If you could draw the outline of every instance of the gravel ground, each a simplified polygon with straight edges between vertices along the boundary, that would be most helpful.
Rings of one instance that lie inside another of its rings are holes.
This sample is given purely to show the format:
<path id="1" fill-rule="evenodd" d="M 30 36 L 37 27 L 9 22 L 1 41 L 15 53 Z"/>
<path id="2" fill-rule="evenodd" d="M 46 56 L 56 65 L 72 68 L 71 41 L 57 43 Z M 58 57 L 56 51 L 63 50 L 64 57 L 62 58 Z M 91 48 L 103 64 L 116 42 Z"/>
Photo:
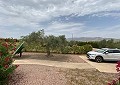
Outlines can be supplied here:
<path id="1" fill-rule="evenodd" d="M 82 69 L 70 69 L 66 71 L 65 70 L 67 80 L 67 84 L 70 85 L 106 85 L 109 83 L 107 82 L 112 82 L 113 79 L 117 79 L 118 78 L 118 74 L 112 73 L 107 73 L 99 72 L 98 70 L 94 69 L 86 69 L 88 70 Z"/>
<path id="2" fill-rule="evenodd" d="M 53 67 L 38 65 L 20 65 L 15 71 L 12 76 L 12 78 L 9 82 L 9 85 L 107 85 L 107 82 L 113 80 L 111 79 L 115 79 L 117 76 L 117 74 L 103 73 L 102 73 L 95 69 L 71 69 L 61 68 Z"/>
<path id="3" fill-rule="evenodd" d="M 117 74 L 109 73 L 105 73 L 97 71 L 99 70 L 93 69 L 71 69 L 56 67 L 52 67 L 40 65 L 30 65 L 22 64 L 16 69 L 12 76 L 11 80 L 9 81 L 9 85 L 107 85 L 107 82 L 117 78 L 118 76 Z M 62 54 L 54 54 L 52 57 L 48 58 L 46 57 L 44 53 L 23 53 L 23 56 L 21 57 L 16 56 L 16 58 L 14 59 L 21 60 L 29 60 L 27 59 L 44 60 L 56 61 L 67 62 L 82 63 L 86 63 L 83 59 L 79 58 L 79 55 L 72 55 L 66 54 L 68 55 Z"/>
<path id="4" fill-rule="evenodd" d="M 16 60 L 21 59 L 19 60 L 26 59 L 31 59 L 44 60 L 57 61 L 63 62 L 67 62 L 80 63 L 86 63 L 84 60 L 79 57 L 79 55 L 63 54 L 53 54 L 53 56 L 49 57 L 50 58 L 46 57 L 46 53 L 34 53 L 24 52 L 22 56 L 23 57 L 16 56 L 15 58 Z"/>
<path id="5" fill-rule="evenodd" d="M 9 82 L 9 85 L 66 85 L 66 81 L 67 81 L 65 77 L 65 73 L 61 72 L 60 73 L 61 68 L 50 67 L 46 66 L 36 65 L 20 65 L 15 71 L 12 76 L 12 78 Z M 63 68 L 62 70 L 64 70 Z"/>

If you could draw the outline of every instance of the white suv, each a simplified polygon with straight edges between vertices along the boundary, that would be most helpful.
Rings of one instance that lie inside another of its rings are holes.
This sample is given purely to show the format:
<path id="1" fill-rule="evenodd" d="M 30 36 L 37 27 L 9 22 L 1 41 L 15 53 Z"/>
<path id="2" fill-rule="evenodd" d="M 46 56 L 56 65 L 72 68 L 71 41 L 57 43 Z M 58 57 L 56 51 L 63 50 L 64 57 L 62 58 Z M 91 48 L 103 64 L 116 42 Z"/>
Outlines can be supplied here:
<path id="1" fill-rule="evenodd" d="M 100 63 L 101 62 L 105 60 L 106 61 L 119 61 L 120 59 L 120 50 L 118 49 L 98 49 L 100 50 L 92 51 L 88 52 L 87 55 L 88 58 L 91 59 L 95 60 L 95 61 Z"/>

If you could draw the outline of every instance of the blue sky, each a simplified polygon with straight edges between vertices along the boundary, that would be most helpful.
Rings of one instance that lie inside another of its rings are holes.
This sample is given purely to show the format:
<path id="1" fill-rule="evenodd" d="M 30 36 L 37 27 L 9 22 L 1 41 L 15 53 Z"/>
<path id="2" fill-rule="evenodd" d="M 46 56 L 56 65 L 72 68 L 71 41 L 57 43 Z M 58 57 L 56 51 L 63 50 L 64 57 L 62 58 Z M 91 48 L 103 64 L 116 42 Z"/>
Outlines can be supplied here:
<path id="1" fill-rule="evenodd" d="M 67 38 L 72 37 L 72 33 L 74 37 L 105 37 L 116 38 L 120 38 L 120 0 L 0 0 L 0 37 L 3 38 L 13 37 L 14 38 L 20 38 L 20 36 L 28 35 L 29 33 L 43 29 L 45 30 L 45 34 L 47 35 L 51 35 L 52 34 L 57 36 L 60 35 L 65 35 Z"/>

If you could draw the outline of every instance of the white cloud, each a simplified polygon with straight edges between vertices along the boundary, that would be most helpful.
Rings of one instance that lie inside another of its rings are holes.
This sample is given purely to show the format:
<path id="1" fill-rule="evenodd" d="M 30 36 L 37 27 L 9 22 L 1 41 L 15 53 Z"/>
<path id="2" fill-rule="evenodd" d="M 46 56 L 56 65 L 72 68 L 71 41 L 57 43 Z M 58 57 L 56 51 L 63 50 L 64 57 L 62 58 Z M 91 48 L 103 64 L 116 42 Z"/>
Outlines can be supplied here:
<path id="1" fill-rule="evenodd" d="M 119 13 L 115 12 L 102 12 L 100 13 L 96 13 L 92 14 L 93 18 L 94 16 L 101 17 L 110 17 L 119 18 L 120 17 L 120 13 L 118 12 Z"/>
<path id="2" fill-rule="evenodd" d="M 58 22 L 53 22 L 53 23 L 49 25 L 47 29 L 50 30 L 60 30 L 58 31 L 62 30 L 67 29 L 69 30 L 70 28 L 77 27 L 84 27 L 84 24 L 82 23 L 70 23 L 72 22 L 68 23 Z"/>
<path id="3" fill-rule="evenodd" d="M 103 29 L 98 29 L 98 28 L 95 30 L 81 31 L 80 35 L 77 36 L 90 37 L 102 37 L 109 38 L 107 37 L 114 38 L 118 38 L 119 39 L 120 38 L 119 33 L 120 35 L 120 25 L 116 25 L 111 27 Z"/>
<path id="4" fill-rule="evenodd" d="M 47 26 L 45 31 L 47 35 L 52 35 L 50 34 L 59 35 L 66 35 L 66 37 L 72 36 L 70 35 L 73 33 L 75 33 L 73 34 L 78 33 L 85 28 L 85 25 L 82 23 L 73 23 L 75 22 L 71 23 L 72 22 L 68 23 L 58 22 L 54 22 L 50 24 L 48 25 L 50 26 Z"/>
<path id="5" fill-rule="evenodd" d="M 108 12 L 115 11 L 120 11 L 120 0 L 0 0 L 0 28 L 2 31 L 4 27 L 5 28 L 9 30 L 9 28 L 13 27 L 13 29 L 21 29 L 28 30 L 29 31 L 27 32 L 40 29 L 45 27 L 42 26 L 42 22 L 52 21 L 53 19 L 57 17 L 71 15 L 71 17 L 77 16 L 81 16 L 90 15 L 88 14 L 95 16 L 115 16 L 120 17 L 120 14 L 116 13 L 110 13 Z M 48 34 L 52 33 L 56 32 L 56 35 L 57 34 L 61 33 L 66 34 L 64 33 L 74 32 L 74 33 L 82 31 L 80 30 L 84 28 L 85 28 L 85 24 L 81 23 L 70 22 L 66 23 L 61 23 L 57 21 L 57 22 L 54 23 L 47 26 L 46 25 L 46 29 L 45 29 L 47 32 L 50 31 Z M 23 32 L 23 30 L 20 30 L 20 32 Z M 59 30 L 59 32 L 58 32 L 55 31 Z M 14 30 L 14 32 L 18 32 L 16 31 Z M 32 29 L 30 30 L 27 29 Z"/>
<path id="6" fill-rule="evenodd" d="M 1 0 L 1 6 L 0 4 L 1 13 L 10 14 L 10 13 L 14 15 L 16 14 L 16 15 L 32 20 L 42 21 L 52 19 L 50 18 L 56 17 L 68 15 L 72 14 L 80 16 L 84 16 L 84 15 L 96 13 L 108 11 L 119 11 L 120 9 L 120 1 L 118 0 L 113 0 L 115 1 L 111 0 L 23 0 L 25 1 L 21 0 Z"/>

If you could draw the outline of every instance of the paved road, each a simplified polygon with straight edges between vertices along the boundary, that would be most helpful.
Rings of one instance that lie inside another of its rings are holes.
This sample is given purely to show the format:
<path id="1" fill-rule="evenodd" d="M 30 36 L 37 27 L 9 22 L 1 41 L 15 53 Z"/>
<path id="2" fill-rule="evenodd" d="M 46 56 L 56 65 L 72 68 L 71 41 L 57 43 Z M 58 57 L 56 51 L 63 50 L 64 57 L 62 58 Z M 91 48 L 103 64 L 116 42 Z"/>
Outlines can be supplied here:
<path id="1" fill-rule="evenodd" d="M 101 72 L 115 73 L 117 73 L 116 70 L 116 63 L 110 62 L 106 62 L 98 63 L 94 61 L 88 60 L 88 58 L 84 55 L 80 55 L 79 57 L 86 61 L 86 62 L 97 69 Z"/>
<path id="2" fill-rule="evenodd" d="M 28 59 L 30 60 L 26 59 L 28 60 L 15 60 L 14 64 L 36 64 L 48 66 L 61 67 L 66 68 L 77 69 L 75 68 L 82 69 L 87 69 L 94 68 L 94 67 L 87 63 L 72 63 L 68 62 L 70 63 L 66 62 L 53 61 L 45 60 L 36 60 Z"/>

